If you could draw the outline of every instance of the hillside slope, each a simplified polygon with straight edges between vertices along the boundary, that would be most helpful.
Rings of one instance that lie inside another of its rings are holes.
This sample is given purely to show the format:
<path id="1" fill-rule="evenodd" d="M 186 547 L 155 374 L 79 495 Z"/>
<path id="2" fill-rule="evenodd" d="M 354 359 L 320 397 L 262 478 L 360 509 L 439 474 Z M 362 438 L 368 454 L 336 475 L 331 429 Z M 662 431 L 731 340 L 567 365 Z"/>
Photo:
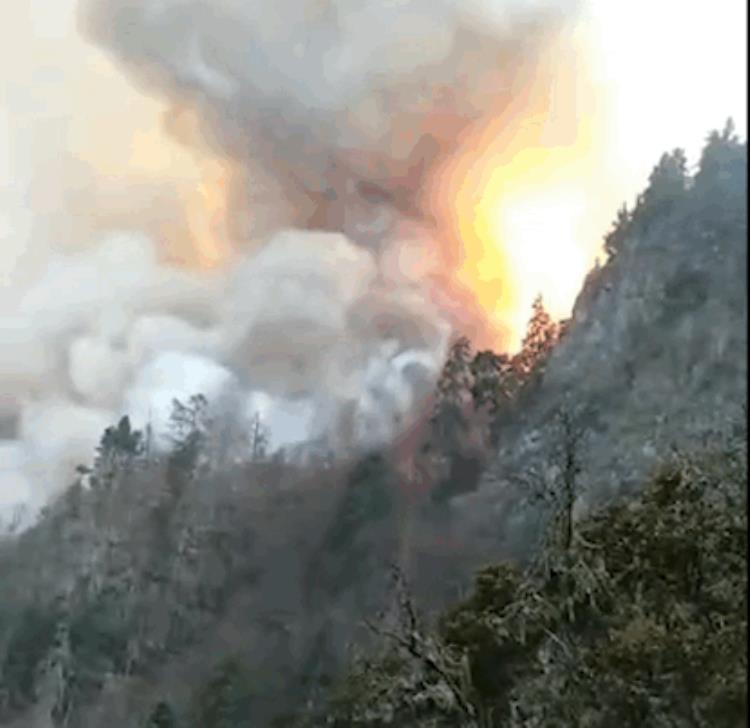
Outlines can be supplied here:
<path id="1" fill-rule="evenodd" d="M 582 435 L 579 451 L 579 511 L 633 489 L 654 466 L 658 455 L 674 448 L 693 448 L 724 428 L 728 420 L 744 419 L 747 396 L 747 148 L 728 130 L 711 136 L 695 176 L 686 173 L 680 152 L 664 156 L 652 175 L 649 187 L 612 233 L 613 254 L 607 264 L 591 273 L 577 301 L 567 332 L 552 354 L 540 381 L 499 427 L 499 450 L 476 492 L 453 501 L 453 520 L 465 540 L 480 540 L 482 551 L 488 555 L 507 550 L 520 555 L 528 548 L 529 536 L 528 480 L 548 483 L 557 477 L 560 437 L 557 415 L 564 410 Z"/>
<path id="2" fill-rule="evenodd" d="M 700 452 L 668 458 L 635 496 L 582 519 L 569 534 L 558 520 L 547 531 L 544 546 L 525 569 L 505 560 L 480 569 L 469 594 L 431 621 L 422 619 L 408 590 L 403 590 L 398 620 L 371 624 L 380 641 L 367 655 L 357 655 L 318 708 L 300 717 L 300 727 L 381 728 L 385 725 L 414 728 L 667 728 L 741 727 L 747 722 L 747 587 L 747 433 L 738 433 Z"/>
<path id="3" fill-rule="evenodd" d="M 386 458 L 373 456 L 356 463 L 299 466 L 266 458 L 230 466 L 204 458 L 199 412 L 189 408 L 194 428 L 167 454 L 150 452 L 123 421 L 106 435 L 93 470 L 49 508 L 36 527 L 0 546 L 0 725 L 46 728 L 131 728 L 145 724 L 154 709 L 158 727 L 270 726 L 276 714 L 314 696 L 317 685 L 339 669 L 349 642 L 364 639 L 361 620 L 389 605 L 387 563 L 403 554 L 402 506 L 399 477 Z M 644 195 L 612 239 L 612 260 L 591 276 L 576 305 L 574 317 L 536 386 L 530 387 L 499 424 L 499 451 L 476 491 L 425 510 L 426 520 L 414 525 L 413 570 L 421 576 L 418 595 L 432 608 L 445 599 L 450 580 L 468 581 L 472 565 L 505 555 L 530 556 L 545 513 L 532 502 L 531 492 L 559 480 L 557 413 L 562 409 L 583 433 L 577 477 L 580 505 L 588 506 L 632 489 L 672 445 L 688 449 L 723 430 L 746 400 L 747 149 L 729 133 L 713 135 L 694 178 L 686 174 L 677 154 L 663 159 Z M 229 691 L 238 714 L 212 724 L 215 692 Z"/>

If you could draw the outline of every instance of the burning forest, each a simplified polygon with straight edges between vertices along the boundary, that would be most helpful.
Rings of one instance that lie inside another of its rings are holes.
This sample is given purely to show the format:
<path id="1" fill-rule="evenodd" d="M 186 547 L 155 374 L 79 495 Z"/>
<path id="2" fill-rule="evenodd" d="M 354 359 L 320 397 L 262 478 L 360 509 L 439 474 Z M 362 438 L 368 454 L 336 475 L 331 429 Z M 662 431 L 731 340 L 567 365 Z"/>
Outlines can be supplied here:
<path id="1" fill-rule="evenodd" d="M 162 727 L 507 728 L 740 725 L 745 709 L 738 603 L 744 603 L 746 413 L 737 406 L 746 396 L 746 160 L 742 11 L 729 0 L 708 15 L 672 4 L 604 10 L 586 0 L 246 0 L 61 0 L 52 7 L 26 0 L 0 14 L 4 93 L 0 101 L 0 172 L 0 638 L 0 725 L 47 728 Z M 684 32 L 666 42 L 664 28 L 677 17 Z M 717 678 L 701 679 L 697 665 L 711 665 Z M 693 51 L 700 40 L 710 47 L 702 61 Z"/>

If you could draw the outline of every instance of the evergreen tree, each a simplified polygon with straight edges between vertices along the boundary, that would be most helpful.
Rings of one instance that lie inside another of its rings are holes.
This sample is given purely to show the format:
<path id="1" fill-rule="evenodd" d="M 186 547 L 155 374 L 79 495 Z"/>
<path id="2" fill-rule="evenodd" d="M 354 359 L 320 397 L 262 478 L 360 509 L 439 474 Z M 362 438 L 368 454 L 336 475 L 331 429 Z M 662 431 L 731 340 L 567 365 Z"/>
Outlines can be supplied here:
<path id="1" fill-rule="evenodd" d="M 519 384 L 513 359 L 505 354 L 497 354 L 490 350 L 477 353 L 471 363 L 472 384 L 471 392 L 475 408 L 487 407 L 491 415 L 496 415 L 509 400 L 514 396 Z"/>
<path id="2" fill-rule="evenodd" d="M 525 379 L 541 369 L 559 338 L 559 328 L 545 308 L 542 297 L 538 295 L 534 300 L 532 306 L 532 312 L 522 344 L 521 351 L 515 356 L 515 366 L 521 377 Z"/>
<path id="3" fill-rule="evenodd" d="M 552 500 L 557 511 L 543 549 L 525 567 L 511 562 L 487 566 L 478 573 L 471 594 L 439 617 L 436 630 L 421 629 L 411 608 L 403 625 L 370 628 L 382 639 L 365 655 L 355 657 L 349 670 L 329 694 L 324 720 L 301 724 L 375 728 L 391 725 L 433 728 L 437 726 L 591 728 L 658 726 L 701 728 L 744 726 L 747 722 L 747 428 L 718 447 L 689 456 L 674 454 L 652 477 L 637 497 L 597 510 L 578 520 L 573 532 L 571 506 L 580 462 L 576 453 L 581 434 L 567 413 L 560 413 L 562 471 Z"/>
<path id="4" fill-rule="evenodd" d="M 715 131 L 710 134 L 702 153 L 694 183 L 695 199 L 692 210 L 695 221 L 706 237 L 717 242 L 746 236 L 747 212 L 746 198 L 747 190 L 747 145 L 742 143 L 735 133 L 733 124 L 730 118 L 721 132 Z"/>
<path id="5" fill-rule="evenodd" d="M 170 435 L 173 445 L 172 453 L 169 461 L 170 479 L 172 483 L 181 476 L 191 476 L 195 470 L 201 453 L 206 444 L 211 423 L 208 414 L 208 403 L 204 395 L 198 394 L 190 397 L 186 405 L 176 399 L 173 400 L 173 407 L 169 422 Z"/>
<path id="6" fill-rule="evenodd" d="M 172 400 L 172 410 L 169 421 L 169 427 L 173 443 L 177 449 L 192 438 L 204 437 L 208 428 L 209 420 L 207 411 L 208 403 L 205 397 L 199 393 L 190 397 L 186 405 L 176 398 Z"/>
<path id="7" fill-rule="evenodd" d="M 742 146 L 738 137 L 735 132 L 734 123 L 730 117 L 721 132 L 714 130 L 709 135 L 701 155 L 698 172 L 696 176 L 696 185 L 704 184 L 708 181 L 715 181 L 721 178 L 722 174 L 728 174 L 731 168 L 739 156 L 737 152 Z"/>
<path id="8" fill-rule="evenodd" d="M 622 249 L 625 241 L 629 234 L 632 220 L 632 216 L 626 205 L 624 204 L 618 211 L 617 216 L 609 232 L 605 235 L 604 242 L 604 249 L 609 258 L 614 258 Z"/>
<path id="9" fill-rule="evenodd" d="M 250 437 L 250 446 L 251 460 L 255 462 L 263 460 L 266 456 L 270 439 L 268 430 L 264 425 L 259 414 L 256 413 L 253 417 L 251 424 Z"/>
<path id="10" fill-rule="evenodd" d="M 362 573 L 363 565 L 370 556 L 368 545 L 368 530 L 392 514 L 394 506 L 394 490 L 397 484 L 396 475 L 391 463 L 380 455 L 368 455 L 358 462 L 347 479 L 346 488 L 330 523 L 326 528 L 319 546 L 310 559 L 306 584 L 309 589 L 335 595 L 357 583 Z"/>
<path id="11" fill-rule="evenodd" d="M 343 552 L 350 550 L 357 535 L 367 524 L 382 519 L 390 513 L 392 508 L 392 490 L 394 473 L 389 462 L 380 455 L 370 455 L 358 462 L 347 480 L 347 489 L 331 525 L 325 534 L 324 547 L 332 551 Z"/>
<path id="12" fill-rule="evenodd" d="M 660 193 L 665 196 L 672 194 L 677 194 L 684 191 L 687 178 L 687 160 L 684 150 L 678 148 L 669 153 L 665 153 L 661 158 L 659 163 L 652 172 L 649 179 L 649 185 L 645 195 L 656 195 Z"/>
<path id="13" fill-rule="evenodd" d="M 132 428 L 129 417 L 123 416 L 116 427 L 108 427 L 104 432 L 97 450 L 95 462 L 95 471 L 97 475 L 105 480 L 111 479 L 120 468 L 127 468 L 135 458 L 142 454 L 144 450 L 144 445 L 142 433 Z"/>
<path id="14" fill-rule="evenodd" d="M 653 220 L 668 213 L 687 190 L 690 179 L 687 168 L 687 159 L 682 149 L 676 149 L 672 152 L 663 154 L 659 162 L 651 173 L 646 191 L 638 197 L 632 221 L 638 225 L 644 231 Z"/>
<path id="15" fill-rule="evenodd" d="M 438 399 L 442 402 L 449 402 L 460 406 L 466 403 L 467 395 L 470 390 L 472 380 L 471 369 L 471 344 L 467 337 L 460 337 L 452 346 L 438 382 Z"/>
<path id="16" fill-rule="evenodd" d="M 465 409 L 471 402 L 472 397 L 471 346 L 467 337 L 461 337 L 452 346 L 438 382 L 436 400 L 431 422 L 433 434 L 438 447 L 444 450 L 451 450 L 456 447 L 468 425 Z"/>

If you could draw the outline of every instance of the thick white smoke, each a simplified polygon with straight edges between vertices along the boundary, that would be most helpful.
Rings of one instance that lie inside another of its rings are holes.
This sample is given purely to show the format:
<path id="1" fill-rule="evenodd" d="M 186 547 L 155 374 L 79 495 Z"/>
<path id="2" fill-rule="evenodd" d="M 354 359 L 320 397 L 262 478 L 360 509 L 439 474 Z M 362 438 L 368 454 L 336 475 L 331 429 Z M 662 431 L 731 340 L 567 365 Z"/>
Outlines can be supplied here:
<path id="1" fill-rule="evenodd" d="M 513 100 L 533 71 L 533 57 L 559 19 L 560 4 L 517 2 L 498 7 L 455 0 L 266 2 L 245 0 L 87 0 L 79 11 L 84 34 L 112 55 L 145 90 L 171 103 L 167 124 L 182 142 L 208 149 L 231 170 L 228 205 L 233 251 L 219 270 L 190 272 L 165 264 L 155 223 L 171 208 L 141 213 L 136 203 L 129 230 L 113 230 L 80 250 L 61 250 L 49 228 L 27 267 L 4 259 L 0 319 L 0 511 L 19 501 L 38 504 L 71 479 L 75 465 L 89 461 L 102 429 L 124 413 L 163 432 L 172 399 L 202 393 L 243 421 L 260 412 L 276 445 L 321 438 L 335 448 L 371 446 L 392 439 L 435 381 L 450 334 L 451 316 L 436 296 L 444 266 L 424 191 L 429 172 L 450 154 L 469 125 Z M 29 240 L 30 231 L 15 229 L 13 236 Z M 185 125 L 186 115 L 200 123 Z"/>
<path id="2" fill-rule="evenodd" d="M 52 258 L 45 273 L 4 311 L 0 349 L 0 403 L 14 433 L 2 446 L 2 482 L 5 502 L 49 492 L 72 477 L 75 466 L 89 461 L 102 430 L 122 413 L 128 412 L 138 427 L 150 423 L 157 433 L 164 432 L 173 399 L 203 393 L 212 402 L 230 401 L 247 422 L 260 411 L 277 445 L 303 439 L 329 437 L 333 446 L 375 445 L 388 439 L 436 373 L 448 331 L 422 300 L 377 290 L 378 264 L 374 256 L 338 234 L 280 230 L 258 254 L 213 277 L 176 271 L 159 265 L 147 238 L 116 233 L 92 251 Z M 356 426 L 353 432 L 340 426 L 344 413 L 352 413 Z M 390 331 L 381 331 L 378 321 L 392 320 Z"/>

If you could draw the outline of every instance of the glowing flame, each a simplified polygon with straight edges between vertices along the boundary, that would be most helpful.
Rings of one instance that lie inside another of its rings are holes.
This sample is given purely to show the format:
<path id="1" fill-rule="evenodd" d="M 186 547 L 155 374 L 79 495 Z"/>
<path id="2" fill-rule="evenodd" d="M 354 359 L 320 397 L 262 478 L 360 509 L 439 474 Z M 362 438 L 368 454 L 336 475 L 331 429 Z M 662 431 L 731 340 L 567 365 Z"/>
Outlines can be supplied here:
<path id="1" fill-rule="evenodd" d="M 594 121 L 600 129 L 606 122 L 601 114 L 586 110 L 584 102 L 593 96 L 574 58 L 564 64 L 558 54 L 559 66 L 537 76 L 538 84 L 513 108 L 503 110 L 495 120 L 468 137 L 463 152 L 438 175 L 437 199 L 438 215 L 459 249 L 456 278 L 470 291 L 486 316 L 491 347 L 511 351 L 519 349 L 535 297 L 541 293 L 547 310 L 558 320 L 568 316 L 586 274 L 601 249 L 602 218 L 588 201 L 599 197 L 602 176 L 598 151 L 601 140 L 594 132 Z"/>
<path id="2" fill-rule="evenodd" d="M 491 323 L 505 333 L 507 349 L 516 349 L 521 342 L 534 296 L 542 294 L 547 308 L 555 318 L 566 317 L 592 260 L 584 246 L 585 190 L 577 184 L 576 175 L 570 171 L 566 174 L 560 155 L 546 149 L 527 149 L 493 168 L 471 214 L 463 214 L 461 225 L 466 254 L 458 277 L 474 290 Z"/>

